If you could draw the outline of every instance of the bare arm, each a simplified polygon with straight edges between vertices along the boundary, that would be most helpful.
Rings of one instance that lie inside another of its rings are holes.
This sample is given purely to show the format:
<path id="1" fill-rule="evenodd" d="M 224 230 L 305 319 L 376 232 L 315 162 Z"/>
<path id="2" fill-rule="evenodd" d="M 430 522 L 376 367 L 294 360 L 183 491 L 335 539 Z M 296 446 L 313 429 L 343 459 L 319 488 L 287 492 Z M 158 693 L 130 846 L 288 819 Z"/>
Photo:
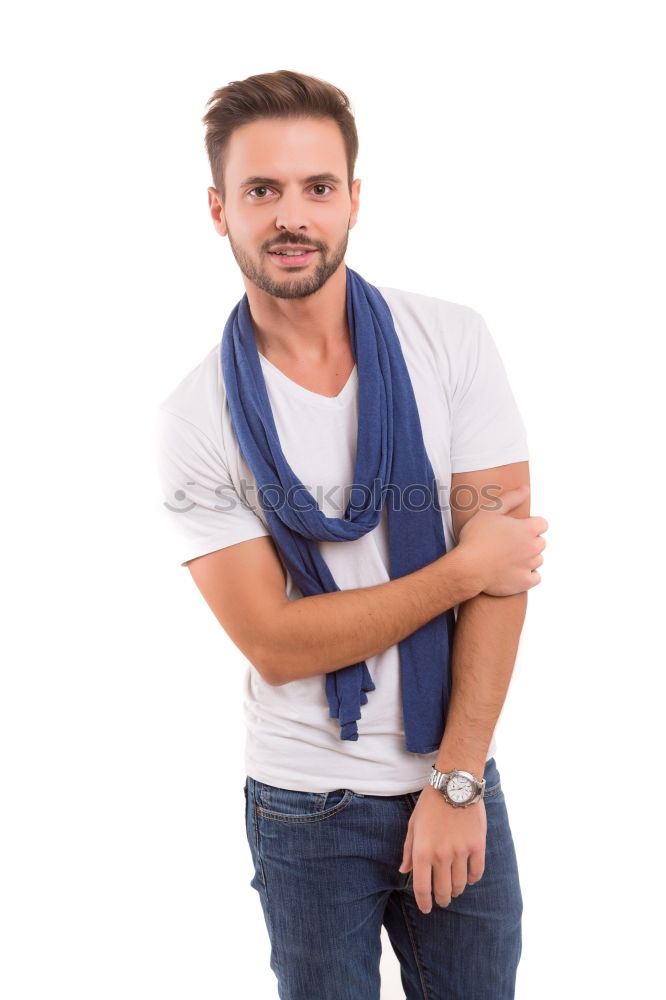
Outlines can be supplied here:
<path id="1" fill-rule="evenodd" d="M 472 562 L 457 548 L 416 572 L 382 584 L 290 600 L 286 597 L 284 573 L 272 540 L 266 536 L 229 547 L 191 561 L 188 565 L 195 582 L 228 635 L 250 660 L 268 683 L 279 684 L 332 671 L 363 660 L 398 642 L 433 618 L 477 593 L 479 585 Z"/>
<path id="2" fill-rule="evenodd" d="M 459 610 L 452 657 L 452 689 L 442 742 L 435 763 L 438 770 L 449 771 L 454 767 L 472 772 L 477 778 L 483 775 L 489 743 L 508 688 L 526 608 L 527 593 L 503 593 L 498 596 L 480 593 L 462 604 Z M 426 783 L 409 820 L 400 872 L 413 871 L 413 886 L 416 902 L 421 912 L 430 913 L 434 901 L 444 908 L 470 884 L 478 882 L 485 870 L 487 818 L 483 799 L 466 809 L 452 808 L 430 784 Z M 461 543 L 482 511 L 473 512 L 483 499 L 481 492 L 486 485 L 495 484 L 509 491 L 517 483 L 529 482 L 528 463 L 521 462 L 476 472 L 453 474 L 452 491 L 462 483 L 472 488 L 476 503 L 465 513 L 455 508 L 453 497 L 454 527 Z M 531 538 L 530 572 L 538 576 L 537 568 L 543 560 L 540 554 L 546 542 L 538 536 L 549 527 L 544 519 L 529 517 L 529 494 L 520 506 L 514 507 L 506 522 L 533 523 L 539 533 Z"/>
<path id="3" fill-rule="evenodd" d="M 455 767 L 482 777 L 490 740 L 505 700 L 514 665 L 527 605 L 527 591 L 521 593 L 499 597 L 481 593 L 466 600 L 459 608 L 452 657 L 452 689 L 444 736 L 435 765 L 440 770 L 447 771 Z M 529 483 L 529 465 L 527 461 L 481 471 L 453 474 L 452 491 L 463 484 L 470 487 L 481 503 L 482 489 L 489 484 L 496 484 L 504 491 L 523 483 Z M 465 512 L 453 509 L 454 531 L 458 537 L 464 525 L 478 508 L 478 504 Z M 510 512 L 512 517 L 525 518 L 530 512 L 529 494 L 525 501 Z"/>
<path id="4" fill-rule="evenodd" d="M 289 600 L 285 594 L 285 575 L 272 539 L 265 536 L 229 546 L 188 562 L 194 581 L 227 634 L 253 664 L 267 682 L 274 685 L 333 671 L 368 658 L 395 644 L 444 611 L 471 598 L 485 588 L 516 593 L 538 582 L 526 568 L 537 526 L 524 519 L 520 522 L 489 512 L 469 526 L 466 540 L 432 563 L 411 574 L 378 585 Z M 508 508 L 522 501 L 521 494 L 516 492 L 511 501 L 508 495 L 502 499 Z"/>

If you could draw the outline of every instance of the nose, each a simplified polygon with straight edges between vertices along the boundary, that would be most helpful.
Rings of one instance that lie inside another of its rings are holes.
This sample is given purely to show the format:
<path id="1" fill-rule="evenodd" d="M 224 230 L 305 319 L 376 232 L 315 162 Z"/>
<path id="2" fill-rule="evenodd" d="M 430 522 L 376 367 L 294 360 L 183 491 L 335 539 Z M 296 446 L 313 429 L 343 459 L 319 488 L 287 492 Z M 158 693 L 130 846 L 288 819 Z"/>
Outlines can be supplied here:
<path id="1" fill-rule="evenodd" d="M 301 232 L 307 229 L 308 224 L 306 213 L 306 206 L 302 197 L 299 192 L 290 192 L 285 190 L 279 200 L 276 216 L 276 228 L 293 232 Z"/>

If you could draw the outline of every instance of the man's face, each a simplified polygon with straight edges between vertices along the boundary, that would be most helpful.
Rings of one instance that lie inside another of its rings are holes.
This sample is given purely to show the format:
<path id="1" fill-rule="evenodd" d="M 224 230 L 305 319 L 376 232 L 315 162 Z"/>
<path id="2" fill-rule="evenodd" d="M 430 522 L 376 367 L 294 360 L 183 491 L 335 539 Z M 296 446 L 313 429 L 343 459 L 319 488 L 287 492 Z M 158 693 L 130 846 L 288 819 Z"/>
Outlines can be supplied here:
<path id="1" fill-rule="evenodd" d="M 315 293 L 342 264 L 346 250 L 349 230 L 355 225 L 358 209 L 360 180 L 353 181 L 351 195 L 348 188 L 345 146 L 339 127 L 333 120 L 306 117 L 297 119 L 261 119 L 234 129 L 228 145 L 225 172 L 225 199 L 223 205 L 215 188 L 209 188 L 209 203 L 217 231 L 228 236 L 233 254 L 244 276 L 267 294 L 280 298 L 301 298 Z M 293 251 L 299 248 L 306 251 L 297 256 L 276 253 L 278 248 Z"/>

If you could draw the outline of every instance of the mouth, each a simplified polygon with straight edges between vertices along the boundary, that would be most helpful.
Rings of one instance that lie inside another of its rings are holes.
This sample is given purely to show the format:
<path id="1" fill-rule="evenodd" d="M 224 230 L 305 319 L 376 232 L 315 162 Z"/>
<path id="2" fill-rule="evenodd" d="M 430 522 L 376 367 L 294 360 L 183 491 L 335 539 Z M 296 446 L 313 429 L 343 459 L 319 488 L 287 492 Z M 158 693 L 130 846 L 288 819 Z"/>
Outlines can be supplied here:
<path id="1" fill-rule="evenodd" d="M 296 248 L 269 251 L 268 254 L 275 263 L 280 267 L 289 269 L 292 268 L 302 267 L 309 263 L 310 261 L 318 251 L 316 249 Z"/>

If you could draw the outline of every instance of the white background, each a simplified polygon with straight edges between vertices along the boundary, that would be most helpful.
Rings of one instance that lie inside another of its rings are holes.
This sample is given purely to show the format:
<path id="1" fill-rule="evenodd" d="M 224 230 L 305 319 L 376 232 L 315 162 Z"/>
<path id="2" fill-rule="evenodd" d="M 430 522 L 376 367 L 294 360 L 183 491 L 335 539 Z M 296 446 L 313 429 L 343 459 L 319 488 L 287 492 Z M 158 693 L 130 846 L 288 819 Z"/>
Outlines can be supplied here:
<path id="1" fill-rule="evenodd" d="M 6 17 L 2 45 L 4 328 L 2 369 L 5 647 L 0 710 L 2 990 L 5 1000 L 159 1000 L 277 996 L 244 827 L 241 661 L 171 548 L 154 467 L 152 423 L 157 404 L 218 340 L 229 310 L 244 291 L 235 261 L 207 215 L 208 169 L 200 120 L 213 89 L 254 73 L 289 68 L 326 78 L 350 94 L 360 136 L 361 209 L 346 261 L 369 281 L 459 301 L 482 313 L 499 348 L 529 434 L 533 512 L 550 521 L 541 584 L 532 592 L 515 673 L 498 729 L 497 755 L 519 860 L 525 908 L 517 1000 L 661 995 L 663 911 L 663 541 L 664 151 L 664 39 L 657 2 L 440 3 L 31 4 Z M 396 961 L 384 936 L 382 998 L 402 998 Z"/>

